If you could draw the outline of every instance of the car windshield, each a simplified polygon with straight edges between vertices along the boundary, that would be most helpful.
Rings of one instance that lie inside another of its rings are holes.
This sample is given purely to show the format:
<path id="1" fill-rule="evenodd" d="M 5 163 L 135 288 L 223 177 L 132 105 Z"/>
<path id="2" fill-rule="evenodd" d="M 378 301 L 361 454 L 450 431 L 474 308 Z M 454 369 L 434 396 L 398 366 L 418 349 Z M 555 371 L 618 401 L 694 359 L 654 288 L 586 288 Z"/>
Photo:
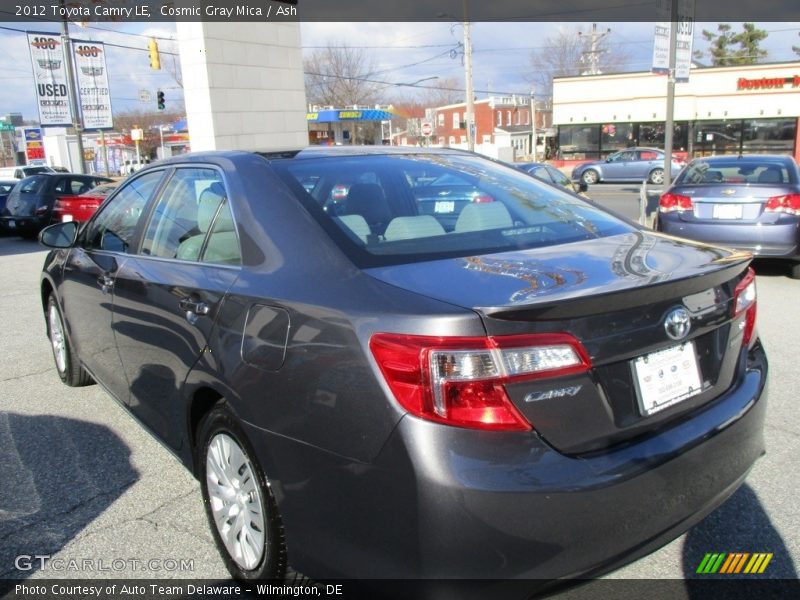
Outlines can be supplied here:
<path id="1" fill-rule="evenodd" d="M 417 155 L 380 155 L 314 158 L 276 161 L 272 163 L 277 172 L 340 246 L 361 266 L 393 264 L 457 256 L 466 256 L 560 244 L 632 231 L 631 225 L 582 200 L 499 163 L 468 155 L 421 154 Z M 330 192 L 347 187 L 347 194 L 336 196 Z"/>
<path id="2" fill-rule="evenodd" d="M 778 160 L 760 159 L 741 159 L 733 157 L 729 160 L 716 161 L 695 160 L 683 171 L 676 181 L 675 185 L 700 185 L 720 183 L 727 185 L 735 185 L 758 184 L 765 185 L 797 183 L 794 174 L 785 164 Z"/>

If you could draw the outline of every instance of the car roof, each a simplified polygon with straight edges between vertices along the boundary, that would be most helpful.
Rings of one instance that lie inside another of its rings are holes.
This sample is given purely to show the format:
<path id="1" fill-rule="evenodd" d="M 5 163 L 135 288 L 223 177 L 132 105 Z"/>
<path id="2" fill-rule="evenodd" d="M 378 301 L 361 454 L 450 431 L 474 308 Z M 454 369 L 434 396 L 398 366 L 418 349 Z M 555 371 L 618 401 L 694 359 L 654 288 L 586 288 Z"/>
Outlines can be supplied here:
<path id="1" fill-rule="evenodd" d="M 291 159 L 298 160 L 342 156 L 418 155 L 449 155 L 480 156 L 467 151 L 448 148 L 437 148 L 382 146 L 314 146 L 298 149 L 255 151 L 248 151 L 228 150 L 195 152 L 176 156 L 154 162 L 147 166 L 145 170 L 172 164 L 191 162 L 213 162 L 220 159 L 234 160 L 245 157 L 260 156 L 270 161 Z"/>
<path id="2" fill-rule="evenodd" d="M 702 157 L 698 157 L 692 160 L 707 162 L 711 164 L 718 162 L 730 162 L 731 160 L 754 161 L 766 161 L 773 162 L 777 161 L 789 164 L 796 164 L 794 160 L 791 156 L 782 154 L 725 154 Z"/>

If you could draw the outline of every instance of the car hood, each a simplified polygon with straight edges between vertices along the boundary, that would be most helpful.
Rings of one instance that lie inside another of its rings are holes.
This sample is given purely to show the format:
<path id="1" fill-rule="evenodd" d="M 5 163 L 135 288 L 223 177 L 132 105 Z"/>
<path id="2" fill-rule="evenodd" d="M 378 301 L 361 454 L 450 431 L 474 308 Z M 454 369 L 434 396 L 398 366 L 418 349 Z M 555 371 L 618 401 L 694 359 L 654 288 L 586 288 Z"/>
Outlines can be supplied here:
<path id="1" fill-rule="evenodd" d="M 666 293 L 689 294 L 705 290 L 717 279 L 724 281 L 743 269 L 751 255 L 702 244 L 682 241 L 656 233 L 637 231 L 619 235 L 555 246 L 477 256 L 472 256 L 367 269 L 366 273 L 382 282 L 452 304 L 475 310 L 485 315 L 536 308 L 544 316 L 568 318 L 571 312 L 584 313 L 587 307 L 580 300 L 589 297 L 596 310 L 603 308 L 596 297 L 608 295 L 615 308 L 640 305 L 655 301 Z"/>

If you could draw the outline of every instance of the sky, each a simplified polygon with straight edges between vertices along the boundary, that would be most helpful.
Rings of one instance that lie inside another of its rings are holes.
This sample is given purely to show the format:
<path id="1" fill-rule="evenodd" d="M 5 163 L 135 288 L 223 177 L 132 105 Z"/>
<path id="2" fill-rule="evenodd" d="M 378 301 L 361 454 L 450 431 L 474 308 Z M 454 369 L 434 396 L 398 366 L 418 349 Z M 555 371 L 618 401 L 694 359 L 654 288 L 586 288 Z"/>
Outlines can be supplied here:
<path id="1" fill-rule="evenodd" d="M 329 43 L 346 43 L 352 46 L 363 46 L 377 67 L 371 78 L 398 84 L 410 84 L 426 78 L 457 79 L 462 86 L 464 70 L 458 47 L 463 38 L 462 25 L 444 21 L 425 23 L 301 23 L 301 38 L 305 54 Z M 149 90 L 154 107 L 156 89 L 164 91 L 169 109 L 182 107 L 182 92 L 173 74 L 178 62 L 174 23 L 93 23 L 86 29 L 71 23 L 70 34 L 73 38 L 105 42 L 114 113 L 147 107 L 139 101 L 139 90 Z M 489 92 L 499 95 L 528 95 L 531 89 L 531 53 L 539 51 L 558 28 L 589 33 L 592 23 L 472 23 L 474 87 L 479 97 L 487 97 Z M 33 78 L 24 32 L 13 30 L 56 31 L 52 25 L 0 23 L 0 56 L 6 57 L 0 76 L 0 115 L 20 111 L 26 119 L 37 119 Z M 607 39 L 612 50 L 620 50 L 629 56 L 629 70 L 645 71 L 650 69 L 654 27 L 652 23 L 598 23 L 598 31 L 612 30 Z M 800 60 L 790 47 L 800 45 L 800 23 L 765 23 L 756 24 L 770 33 L 761 46 L 769 51 L 768 62 Z M 158 38 L 162 70 L 151 70 L 146 49 L 150 35 Z M 414 88 L 386 86 L 388 104 L 400 95 L 413 96 Z M 701 29 L 716 29 L 716 23 L 697 23 L 695 29 L 695 49 L 707 47 L 700 37 Z M 733 23 L 735 31 L 741 25 Z"/>

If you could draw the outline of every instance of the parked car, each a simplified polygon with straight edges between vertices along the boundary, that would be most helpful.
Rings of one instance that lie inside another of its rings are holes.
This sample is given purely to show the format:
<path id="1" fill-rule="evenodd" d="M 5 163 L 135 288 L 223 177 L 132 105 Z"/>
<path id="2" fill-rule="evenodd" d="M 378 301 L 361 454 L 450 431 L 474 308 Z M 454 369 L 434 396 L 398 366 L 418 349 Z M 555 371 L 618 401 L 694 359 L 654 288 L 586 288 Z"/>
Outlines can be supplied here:
<path id="1" fill-rule="evenodd" d="M 40 173 L 21 180 L 8 196 L 5 207 L 0 214 L 0 224 L 5 231 L 18 234 L 27 238 L 34 238 L 40 230 L 51 223 L 53 208 L 57 200 L 83 194 L 101 183 L 111 183 L 111 179 L 89 175 L 49 173 Z"/>
<path id="2" fill-rule="evenodd" d="M 52 173 L 56 171 L 48 166 L 37 166 L 29 165 L 27 166 L 4 167 L 0 168 L 0 178 L 7 179 L 15 179 L 19 180 L 34 174 L 43 173 Z"/>
<path id="3" fill-rule="evenodd" d="M 560 186 L 570 191 L 578 191 L 578 187 L 563 173 L 558 169 L 546 163 L 531 162 L 529 163 L 515 163 L 514 167 L 527 173 L 545 182 Z"/>
<path id="4" fill-rule="evenodd" d="M 757 256 L 785 259 L 790 262 L 790 273 L 793 278 L 800 278 L 800 170 L 792 157 L 781 155 L 750 155 L 736 156 L 725 155 L 694 159 L 661 197 L 654 226 L 659 231 L 686 238 L 733 247 L 751 252 Z"/>
<path id="5" fill-rule="evenodd" d="M 10 193 L 13 188 L 20 180 L 14 179 L 0 179 L 0 214 L 5 206 L 7 197 Z"/>
<path id="6" fill-rule="evenodd" d="M 58 376 L 69 386 L 99 382 L 199 477 L 210 528 L 232 576 L 242 579 L 279 578 L 287 563 L 311 578 L 525 578 L 535 580 L 600 574 L 675 538 L 733 494 L 764 449 L 767 360 L 756 331 L 756 288 L 749 255 L 661 236 L 534 178 L 474 154 L 457 150 L 374 147 L 314 147 L 292 153 L 219 152 L 177 156 L 148 167 L 124 181 L 85 225 L 58 223 L 41 232 L 41 241 L 53 249 L 44 260 L 40 293 Z M 454 205 L 459 211 L 452 233 L 445 232 L 452 213 L 427 209 L 437 202 L 414 191 L 447 182 L 474 187 L 481 196 Z M 340 214 L 325 209 L 342 178 L 352 182 Z"/>
<path id="7" fill-rule="evenodd" d="M 613 153 L 604 160 L 588 162 L 577 165 L 572 171 L 572 181 L 581 181 L 589 185 L 601 182 L 640 182 L 646 180 L 652 184 L 661 185 L 664 180 L 664 164 L 665 156 L 662 150 L 652 148 L 634 147 Z M 671 169 L 673 176 L 679 172 L 685 163 L 673 158 Z"/>
<path id="8" fill-rule="evenodd" d="M 73 220 L 81 222 L 86 221 L 90 218 L 103 202 L 107 195 L 117 187 L 117 183 L 105 183 L 97 186 L 82 194 L 71 196 L 63 195 L 58 197 L 53 207 L 51 221 L 66 221 Z"/>

